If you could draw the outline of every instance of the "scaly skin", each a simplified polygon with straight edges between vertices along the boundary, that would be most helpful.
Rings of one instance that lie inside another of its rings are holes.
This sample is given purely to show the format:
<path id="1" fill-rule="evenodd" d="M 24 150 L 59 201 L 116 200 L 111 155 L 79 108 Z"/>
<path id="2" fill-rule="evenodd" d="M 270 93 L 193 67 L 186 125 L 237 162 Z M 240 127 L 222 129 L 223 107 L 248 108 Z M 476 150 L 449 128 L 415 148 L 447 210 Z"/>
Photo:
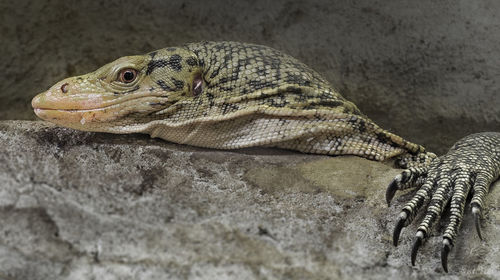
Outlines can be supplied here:
<path id="1" fill-rule="evenodd" d="M 233 149 L 255 146 L 269 146 L 295 150 L 307 153 L 338 155 L 356 155 L 379 161 L 397 157 L 399 165 L 407 169 L 390 184 L 387 193 L 388 203 L 397 190 L 423 184 L 413 200 L 404 208 L 395 231 L 395 244 L 403 226 L 408 225 L 424 201 L 432 197 L 431 206 L 440 204 L 439 212 L 429 208 L 432 217 L 424 221 L 417 234 L 425 236 L 437 219 L 446 201 L 452 198 L 452 209 L 459 209 L 444 237 L 451 247 L 460 223 L 466 196 L 471 188 L 462 182 L 470 176 L 482 180 L 480 186 L 472 188 L 478 195 L 474 205 L 478 210 L 492 180 L 498 177 L 500 161 L 498 157 L 499 134 L 472 135 L 474 147 L 462 149 L 457 148 L 439 159 L 421 146 L 410 142 L 381 128 L 359 111 L 355 105 L 345 99 L 320 75 L 295 59 L 268 47 L 234 42 L 204 42 L 159 50 L 145 55 L 124 57 L 104 66 L 92 73 L 63 80 L 33 99 L 32 104 L 38 117 L 63 126 L 81 130 L 117 133 L 146 133 L 172 142 L 219 149 Z M 453 164 L 459 162 L 463 172 L 457 177 Z M 485 158 L 493 154 L 488 163 L 478 160 L 471 166 L 471 159 Z M 434 188 L 434 180 L 447 187 Z"/>
<path id="2" fill-rule="evenodd" d="M 447 154 L 434 160 L 427 166 L 410 168 L 404 171 L 392 181 L 387 190 L 386 197 L 388 204 L 397 190 L 414 187 L 418 187 L 418 190 L 412 199 L 404 206 L 394 231 L 393 238 L 394 245 L 397 245 L 401 229 L 410 224 L 422 206 L 427 205 L 427 211 L 417 231 L 411 255 L 412 266 L 415 264 L 417 252 L 424 240 L 439 220 L 441 214 L 448 202 L 450 203 L 450 219 L 443 236 L 443 243 L 441 258 L 443 269 L 448 273 L 447 259 L 456 237 L 462 220 L 467 196 L 472 191 L 472 197 L 471 204 L 478 236 L 482 238 L 479 221 L 484 200 L 492 183 L 500 177 L 500 133 L 492 132 L 487 132 L 470 135 L 460 140 L 452 146 Z"/>

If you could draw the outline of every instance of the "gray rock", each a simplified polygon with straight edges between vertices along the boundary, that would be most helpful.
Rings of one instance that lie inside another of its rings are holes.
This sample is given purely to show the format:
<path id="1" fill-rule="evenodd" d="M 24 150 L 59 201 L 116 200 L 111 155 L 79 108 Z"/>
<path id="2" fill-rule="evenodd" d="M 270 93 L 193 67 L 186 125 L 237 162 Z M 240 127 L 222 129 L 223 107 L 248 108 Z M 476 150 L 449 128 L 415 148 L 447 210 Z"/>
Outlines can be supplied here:
<path id="1" fill-rule="evenodd" d="M 492 190 L 483 224 L 486 241 L 481 243 L 475 233 L 470 213 L 466 216 L 457 244 L 450 256 L 450 274 L 443 274 L 439 259 L 441 236 L 434 233 L 419 253 L 416 267 L 412 268 L 409 262 L 412 239 L 417 226 L 411 226 L 403 231 L 400 247 L 391 246 L 391 233 L 399 210 L 412 193 L 398 196 L 389 209 L 384 202 L 385 187 L 398 170 L 392 168 L 390 163 L 381 163 L 350 156 L 336 157 L 318 156 L 271 149 L 250 149 L 235 151 L 217 151 L 172 144 L 142 135 L 117 135 L 80 132 L 54 126 L 44 122 L 16 121 L 2 121 L 0 127 L 0 279 L 345 279 L 493 279 L 500 274 L 500 194 L 498 186 Z"/>

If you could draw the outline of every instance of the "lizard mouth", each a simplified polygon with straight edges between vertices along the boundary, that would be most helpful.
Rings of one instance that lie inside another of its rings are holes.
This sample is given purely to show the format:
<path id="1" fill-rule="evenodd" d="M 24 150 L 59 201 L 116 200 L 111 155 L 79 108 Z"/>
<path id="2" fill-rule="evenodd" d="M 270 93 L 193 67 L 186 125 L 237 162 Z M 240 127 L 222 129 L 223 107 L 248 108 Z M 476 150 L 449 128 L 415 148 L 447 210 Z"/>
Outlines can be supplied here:
<path id="1" fill-rule="evenodd" d="M 34 110 L 40 109 L 41 110 L 54 110 L 77 111 L 95 110 L 102 109 L 118 104 L 137 99 L 149 97 L 157 97 L 161 98 L 163 96 L 147 94 L 139 94 L 120 96 L 118 97 L 113 94 L 105 93 L 82 93 L 69 96 L 62 96 L 57 94 L 53 94 L 50 90 L 36 95 L 32 100 L 32 106 Z"/>
<path id="2" fill-rule="evenodd" d="M 86 112 L 102 110 L 109 108 L 119 103 L 97 107 L 84 109 L 78 108 L 79 109 L 62 108 L 53 108 L 40 106 L 39 108 L 35 103 L 34 105 L 32 101 L 32 106 L 34 111 L 37 116 L 39 116 L 39 113 L 47 112 L 51 111 L 70 112 Z"/>
<path id="3" fill-rule="evenodd" d="M 144 114 L 148 114 L 163 109 L 168 105 L 167 98 L 163 96 L 139 96 L 123 98 L 117 98 L 113 100 L 108 100 L 108 102 L 95 102 L 95 100 L 89 104 L 83 104 L 79 103 L 74 106 L 70 107 L 74 101 L 66 102 L 59 102 L 51 104 L 47 104 L 43 102 L 44 92 L 34 98 L 32 102 L 32 106 L 36 115 L 40 118 L 60 125 L 87 131 L 104 131 L 103 129 L 115 122 L 123 120 L 129 116 Z"/>

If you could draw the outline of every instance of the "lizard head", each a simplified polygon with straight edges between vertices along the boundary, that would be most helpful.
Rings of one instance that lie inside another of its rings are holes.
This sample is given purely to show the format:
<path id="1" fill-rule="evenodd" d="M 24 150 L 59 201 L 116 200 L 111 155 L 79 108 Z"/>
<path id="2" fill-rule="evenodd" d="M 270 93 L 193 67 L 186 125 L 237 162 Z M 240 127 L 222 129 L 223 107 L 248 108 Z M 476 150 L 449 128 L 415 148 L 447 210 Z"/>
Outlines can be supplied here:
<path id="1" fill-rule="evenodd" d="M 65 79 L 57 83 L 46 91 L 34 97 L 32 103 L 35 113 L 40 118 L 63 126 L 81 130 L 118 133 L 138 132 L 141 126 L 161 117 L 162 111 L 169 110 L 172 104 L 193 96 L 197 91 L 201 90 L 201 71 L 196 55 L 188 50 L 180 48 L 169 48 L 138 56 L 129 56 L 120 58 L 90 73 Z"/>

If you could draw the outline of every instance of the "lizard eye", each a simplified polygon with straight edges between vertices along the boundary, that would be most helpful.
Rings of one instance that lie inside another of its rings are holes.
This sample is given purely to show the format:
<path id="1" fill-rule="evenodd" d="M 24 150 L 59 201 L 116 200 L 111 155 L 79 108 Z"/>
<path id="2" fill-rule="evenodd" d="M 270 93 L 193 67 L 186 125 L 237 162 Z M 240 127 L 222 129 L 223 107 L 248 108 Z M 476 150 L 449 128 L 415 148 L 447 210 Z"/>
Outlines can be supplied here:
<path id="1" fill-rule="evenodd" d="M 137 75 L 137 70 L 131 68 L 127 68 L 120 71 L 118 77 L 119 81 L 123 83 L 130 83 L 134 81 L 136 79 Z"/>

